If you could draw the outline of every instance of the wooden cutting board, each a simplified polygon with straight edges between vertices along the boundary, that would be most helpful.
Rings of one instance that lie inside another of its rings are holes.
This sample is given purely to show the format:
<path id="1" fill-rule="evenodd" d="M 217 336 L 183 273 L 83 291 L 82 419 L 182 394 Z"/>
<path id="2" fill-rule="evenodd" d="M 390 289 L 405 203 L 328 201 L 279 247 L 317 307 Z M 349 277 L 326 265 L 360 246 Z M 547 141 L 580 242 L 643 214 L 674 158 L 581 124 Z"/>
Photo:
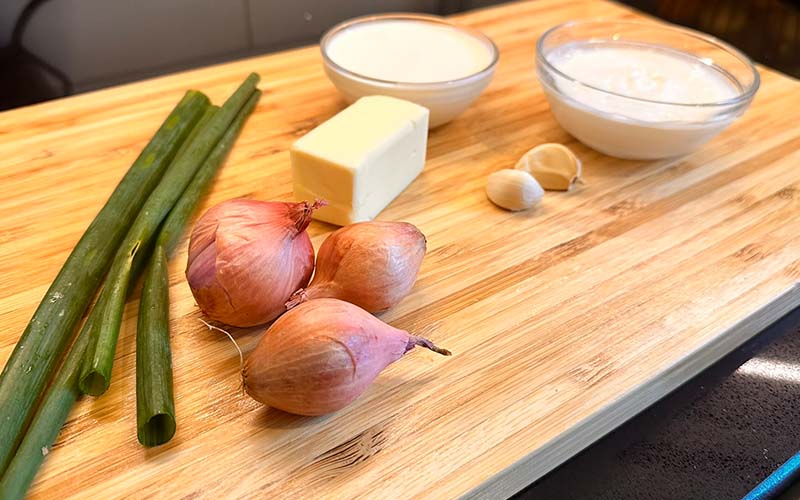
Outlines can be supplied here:
<path id="1" fill-rule="evenodd" d="M 428 236 L 429 251 L 413 294 L 381 318 L 397 327 L 424 334 L 455 353 L 448 359 L 419 349 L 387 369 L 360 400 L 335 415 L 306 419 L 263 407 L 239 393 L 239 359 L 228 339 L 205 328 L 183 277 L 186 241 L 171 265 L 170 287 L 178 432 L 170 444 L 147 450 L 137 443 L 135 428 L 135 297 L 129 301 L 109 392 L 98 399 L 85 398 L 77 405 L 38 477 L 30 498 L 374 498 L 504 496 L 520 489 L 654 402 L 800 303 L 800 134 L 795 111 L 800 108 L 800 83 L 762 68 L 763 85 L 747 115 L 700 152 L 678 161 L 627 162 L 602 156 L 576 142 L 555 124 L 534 74 L 534 42 L 545 29 L 568 19 L 600 16 L 633 19 L 641 16 L 614 4 L 596 1 L 541 0 L 468 13 L 457 19 L 489 34 L 502 53 L 494 82 L 464 116 L 431 133 L 426 170 L 379 218 L 412 221 Z M 0 114 L 0 360 L 4 363 L 46 289 L 77 240 L 143 146 L 186 89 L 198 88 L 220 103 L 251 70 L 261 72 L 265 93 L 202 209 L 230 198 L 291 199 L 288 145 L 345 106 L 323 74 L 318 48 L 311 47 L 155 79 Z M 484 187 L 488 173 L 511 166 L 531 146 L 551 141 L 567 143 L 585 164 L 586 185 L 574 193 L 548 193 L 541 207 L 529 213 L 506 213 L 486 201 Z M 264 328 L 233 331 L 246 353 L 253 348 Z M 333 228 L 315 221 L 310 229 L 316 247 Z"/>

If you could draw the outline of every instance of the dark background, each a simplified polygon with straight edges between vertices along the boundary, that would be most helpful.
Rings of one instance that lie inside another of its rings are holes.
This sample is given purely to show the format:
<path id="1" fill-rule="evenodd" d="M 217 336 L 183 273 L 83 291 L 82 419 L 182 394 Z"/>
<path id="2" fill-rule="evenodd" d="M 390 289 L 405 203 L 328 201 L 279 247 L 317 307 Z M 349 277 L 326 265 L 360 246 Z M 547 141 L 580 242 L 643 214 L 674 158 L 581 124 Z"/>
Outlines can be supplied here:
<path id="1" fill-rule="evenodd" d="M 0 110 L 180 70 L 316 42 L 324 31 L 339 22 L 354 16 L 387 11 L 416 11 L 443 15 L 502 3 L 495 0 L 136 0 L 0 0 Z M 696 28 L 718 36 L 741 48 L 757 61 L 800 78 L 800 0 L 631 0 L 624 2 L 673 22 Z"/>
<path id="2" fill-rule="evenodd" d="M 445 14 L 502 3 L 490 0 L 356 0 L 332 2 L 325 0 L 34 0 L 0 0 L 0 110 L 161 74 L 316 42 L 326 29 L 347 18 L 375 12 L 412 11 Z M 742 496 L 800 448 L 800 310 L 796 311 L 643 413 L 628 422 L 518 495 L 519 499 L 736 499 Z M 758 62 L 800 78 L 800 1 L 670 0 L 631 0 L 626 3 L 670 21 L 711 33 L 739 47 Z M 796 485 L 782 498 L 800 498 L 800 485 Z"/>

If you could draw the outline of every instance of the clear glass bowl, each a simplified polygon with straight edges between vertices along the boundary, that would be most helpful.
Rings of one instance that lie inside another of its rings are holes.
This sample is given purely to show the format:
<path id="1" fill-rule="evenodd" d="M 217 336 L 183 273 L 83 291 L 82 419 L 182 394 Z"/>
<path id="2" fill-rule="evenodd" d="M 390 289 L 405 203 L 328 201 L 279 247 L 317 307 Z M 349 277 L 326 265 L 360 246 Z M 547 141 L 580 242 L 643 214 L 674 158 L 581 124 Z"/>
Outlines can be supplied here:
<path id="1" fill-rule="evenodd" d="M 357 17 L 336 25 L 323 35 L 320 44 L 324 67 L 327 76 L 349 103 L 367 95 L 385 95 L 405 99 L 428 108 L 430 112 L 429 124 L 431 128 L 448 122 L 464 111 L 480 94 L 491 81 L 499 58 L 499 52 L 492 40 L 479 31 L 455 24 L 442 17 L 430 15 L 398 13 Z M 467 34 L 484 44 L 491 53 L 490 64 L 473 74 L 453 80 L 423 83 L 381 80 L 357 73 L 341 66 L 332 60 L 328 53 L 329 43 L 338 33 L 364 23 L 382 22 L 389 20 L 399 20 L 421 22 L 447 26 Z"/>
<path id="2" fill-rule="evenodd" d="M 659 23 L 590 20 L 568 22 L 550 29 L 541 36 L 536 47 L 537 75 L 550 105 L 550 109 L 561 126 L 577 139 L 596 150 L 612 156 L 630 159 L 655 159 L 682 156 L 698 149 L 727 127 L 747 109 L 760 84 L 759 74 L 750 59 L 733 47 L 713 37 L 685 28 Z M 737 91 L 734 97 L 719 102 L 679 103 L 637 98 L 590 85 L 560 71 L 547 57 L 566 44 L 608 44 L 634 45 L 687 54 L 710 66 L 726 78 Z M 633 108 L 652 111 L 654 116 L 691 116 L 691 119 L 643 120 L 626 116 L 623 110 Z M 580 101 L 574 98 L 575 92 L 567 92 L 580 86 Z"/>

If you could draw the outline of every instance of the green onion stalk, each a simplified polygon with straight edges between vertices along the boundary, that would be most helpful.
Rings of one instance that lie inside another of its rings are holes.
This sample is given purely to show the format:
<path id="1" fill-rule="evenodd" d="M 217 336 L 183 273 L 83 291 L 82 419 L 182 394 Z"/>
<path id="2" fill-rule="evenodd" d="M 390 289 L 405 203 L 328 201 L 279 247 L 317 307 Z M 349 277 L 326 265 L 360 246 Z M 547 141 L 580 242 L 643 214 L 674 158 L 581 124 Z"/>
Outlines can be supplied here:
<path id="1" fill-rule="evenodd" d="M 22 335 L 0 375 L 0 477 L 4 473 L 19 443 L 41 397 L 69 344 L 76 326 L 85 312 L 127 231 L 145 201 L 159 182 L 181 146 L 209 104 L 208 98 L 199 92 L 189 91 L 170 114 L 130 168 L 76 245 L 48 290 Z"/>

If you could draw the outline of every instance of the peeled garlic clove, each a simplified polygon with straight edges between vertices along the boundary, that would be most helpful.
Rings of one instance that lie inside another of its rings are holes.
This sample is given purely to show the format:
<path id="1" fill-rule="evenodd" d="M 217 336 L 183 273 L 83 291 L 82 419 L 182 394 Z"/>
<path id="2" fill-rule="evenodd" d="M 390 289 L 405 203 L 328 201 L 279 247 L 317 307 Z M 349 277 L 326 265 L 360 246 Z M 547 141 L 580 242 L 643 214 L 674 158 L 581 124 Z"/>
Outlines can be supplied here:
<path id="1" fill-rule="evenodd" d="M 495 204 L 508 210 L 517 211 L 530 208 L 540 202 L 544 195 L 544 191 L 535 178 L 528 173 L 522 170 L 503 169 L 489 175 L 486 190 L 488 198 Z"/>
<path id="2" fill-rule="evenodd" d="M 546 143 L 535 147 L 524 154 L 516 164 L 514 169 L 523 170 L 534 176 L 544 189 L 549 190 L 569 191 L 580 178 L 581 174 L 581 162 L 571 150 L 562 144 L 554 143 Z"/>

